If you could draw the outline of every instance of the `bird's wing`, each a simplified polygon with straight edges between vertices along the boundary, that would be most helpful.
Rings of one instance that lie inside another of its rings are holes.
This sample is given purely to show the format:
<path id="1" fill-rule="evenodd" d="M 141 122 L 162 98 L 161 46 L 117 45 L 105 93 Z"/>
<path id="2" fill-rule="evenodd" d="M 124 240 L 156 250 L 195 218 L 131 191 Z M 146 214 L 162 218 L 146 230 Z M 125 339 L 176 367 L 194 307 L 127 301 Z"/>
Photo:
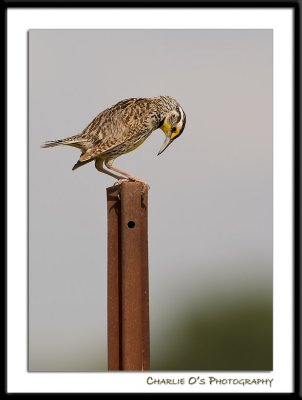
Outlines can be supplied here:
<path id="1" fill-rule="evenodd" d="M 83 136 L 89 139 L 93 144 L 93 146 L 80 156 L 80 161 L 82 162 L 116 150 L 130 139 L 134 133 L 139 131 L 145 122 L 148 109 L 148 104 L 142 101 L 146 99 L 127 99 L 129 100 L 122 101 L 114 106 L 104 111 L 93 120 L 83 132 Z"/>

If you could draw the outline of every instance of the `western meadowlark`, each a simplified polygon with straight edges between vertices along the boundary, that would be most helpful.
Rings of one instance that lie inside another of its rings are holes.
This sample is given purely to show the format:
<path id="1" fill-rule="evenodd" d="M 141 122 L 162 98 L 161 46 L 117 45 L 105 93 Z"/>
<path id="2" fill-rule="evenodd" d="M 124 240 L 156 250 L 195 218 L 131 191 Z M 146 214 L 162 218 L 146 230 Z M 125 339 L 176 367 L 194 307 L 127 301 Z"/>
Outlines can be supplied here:
<path id="1" fill-rule="evenodd" d="M 145 182 L 138 178 L 114 167 L 113 163 L 116 158 L 133 150 L 140 146 L 151 133 L 156 129 L 161 128 L 165 134 L 166 138 L 157 155 L 162 153 L 174 140 L 180 136 L 184 129 L 186 122 L 186 116 L 183 110 L 177 101 L 169 96 L 160 96 L 152 98 L 132 98 L 121 101 L 98 114 L 86 128 L 79 134 L 63 139 L 47 142 L 41 146 L 45 148 L 60 145 L 66 145 L 78 148 L 82 151 L 79 159 L 72 169 L 72 171 L 94 160 L 96 169 L 101 172 L 109 175 L 119 180 L 124 180 L 125 178 L 129 180 Z M 111 171 L 113 171 L 124 176 L 117 175 Z M 104 169 L 104 164 L 108 169 Z"/>

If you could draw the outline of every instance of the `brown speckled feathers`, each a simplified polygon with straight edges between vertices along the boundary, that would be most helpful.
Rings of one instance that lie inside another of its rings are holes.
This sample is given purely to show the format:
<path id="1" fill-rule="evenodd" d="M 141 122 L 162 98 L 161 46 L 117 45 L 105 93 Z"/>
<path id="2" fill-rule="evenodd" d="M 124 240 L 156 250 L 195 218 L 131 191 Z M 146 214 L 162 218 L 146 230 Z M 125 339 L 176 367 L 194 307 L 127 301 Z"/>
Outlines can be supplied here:
<path id="1" fill-rule="evenodd" d="M 172 110 L 179 105 L 174 99 L 168 96 L 160 96 L 152 98 L 132 98 L 121 101 L 98 114 L 84 130 L 79 134 L 64 139 L 47 142 L 41 147 L 51 147 L 59 145 L 67 145 L 79 148 L 82 152 L 80 157 L 73 170 L 95 159 L 99 159 L 106 163 L 108 160 L 112 160 L 121 155 L 133 150 L 141 144 L 150 134 L 153 131 L 159 127 L 166 113 Z"/>

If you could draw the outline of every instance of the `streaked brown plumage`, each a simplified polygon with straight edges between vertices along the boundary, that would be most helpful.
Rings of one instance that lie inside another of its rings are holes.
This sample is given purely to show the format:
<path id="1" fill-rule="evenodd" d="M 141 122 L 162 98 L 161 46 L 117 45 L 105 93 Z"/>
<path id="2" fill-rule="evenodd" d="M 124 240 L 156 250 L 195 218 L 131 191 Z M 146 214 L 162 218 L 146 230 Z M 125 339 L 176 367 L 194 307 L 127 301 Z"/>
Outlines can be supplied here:
<path id="1" fill-rule="evenodd" d="M 152 98 L 134 98 L 123 100 L 98 114 L 92 121 L 80 134 L 54 141 L 47 142 L 41 147 L 53 147 L 59 145 L 67 145 L 79 148 L 82 152 L 78 161 L 74 166 L 73 170 L 94 160 L 96 168 L 101 172 L 105 173 L 117 179 L 141 180 L 112 166 L 114 160 L 118 157 L 135 149 L 144 142 L 151 132 L 159 128 L 163 130 L 166 136 L 166 140 L 158 154 L 164 151 L 182 132 L 185 126 L 186 120 L 185 114 L 178 102 L 170 96 L 160 96 Z M 125 176 L 119 176 L 108 170 L 117 172 Z M 104 163 L 109 170 L 104 169 Z"/>

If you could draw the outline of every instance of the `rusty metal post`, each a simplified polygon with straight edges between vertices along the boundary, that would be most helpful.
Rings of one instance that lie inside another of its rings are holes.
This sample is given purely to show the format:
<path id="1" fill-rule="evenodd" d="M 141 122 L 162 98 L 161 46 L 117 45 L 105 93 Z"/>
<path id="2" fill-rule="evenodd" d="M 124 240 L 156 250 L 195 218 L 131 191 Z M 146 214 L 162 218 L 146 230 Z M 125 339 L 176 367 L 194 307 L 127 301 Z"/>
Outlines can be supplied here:
<path id="1" fill-rule="evenodd" d="M 121 290 L 120 285 L 121 270 L 120 243 L 120 228 L 119 224 L 120 218 L 120 211 L 119 188 L 120 187 L 114 186 L 107 189 L 107 217 L 108 225 L 107 229 L 108 241 L 108 261 L 107 284 L 107 310 L 108 352 L 108 370 L 121 370 L 121 356 L 120 352 L 121 348 L 120 304 L 121 299 L 120 294 Z"/>
<path id="2" fill-rule="evenodd" d="M 146 370 L 150 369 L 149 310 L 148 267 L 148 227 L 147 223 L 148 211 L 148 188 L 139 182 L 124 182 L 120 185 L 107 189 L 108 223 L 108 370 Z"/>

